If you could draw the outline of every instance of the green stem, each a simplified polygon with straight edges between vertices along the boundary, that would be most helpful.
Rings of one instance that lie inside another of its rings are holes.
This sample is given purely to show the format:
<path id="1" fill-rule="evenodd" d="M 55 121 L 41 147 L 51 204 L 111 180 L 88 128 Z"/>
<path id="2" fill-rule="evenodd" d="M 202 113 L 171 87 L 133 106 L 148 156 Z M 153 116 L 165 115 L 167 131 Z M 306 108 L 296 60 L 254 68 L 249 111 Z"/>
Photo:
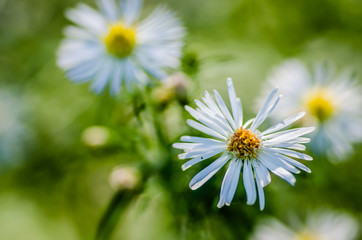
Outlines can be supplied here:
<path id="1" fill-rule="evenodd" d="M 120 216 L 124 209 L 130 204 L 132 199 L 138 194 L 138 191 L 133 192 L 127 191 L 117 191 L 114 195 L 108 205 L 98 225 L 95 237 L 95 240 L 106 240 L 110 239 L 119 220 Z"/>

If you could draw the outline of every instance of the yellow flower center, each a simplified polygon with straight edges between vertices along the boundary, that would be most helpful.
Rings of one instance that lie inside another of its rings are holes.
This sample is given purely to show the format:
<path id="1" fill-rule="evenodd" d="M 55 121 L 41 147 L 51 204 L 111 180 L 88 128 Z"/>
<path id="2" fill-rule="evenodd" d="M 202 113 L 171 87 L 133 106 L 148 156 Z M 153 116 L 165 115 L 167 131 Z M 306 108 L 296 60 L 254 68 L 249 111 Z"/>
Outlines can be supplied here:
<path id="1" fill-rule="evenodd" d="M 104 42 L 109 53 L 121 58 L 128 56 L 132 51 L 134 47 L 136 42 L 136 38 L 134 29 L 125 27 L 122 23 L 118 23 L 110 25 L 109 33 L 104 38 Z"/>
<path id="2" fill-rule="evenodd" d="M 260 146 L 260 141 L 258 137 L 249 130 L 245 129 L 244 130 L 242 127 L 238 129 L 228 141 L 228 146 L 227 150 L 229 151 L 237 157 L 244 159 L 248 159 L 255 158 L 257 154 L 258 150 Z"/>
<path id="3" fill-rule="evenodd" d="M 320 238 L 318 236 L 307 231 L 302 231 L 304 232 L 299 233 L 294 240 L 319 240 Z"/>
<path id="4" fill-rule="evenodd" d="M 306 101 L 306 105 L 309 110 L 309 111 L 318 121 L 322 122 L 326 120 L 332 116 L 335 112 L 336 108 L 332 95 L 327 91 L 322 89 L 319 89 L 314 91 L 307 97 Z"/>

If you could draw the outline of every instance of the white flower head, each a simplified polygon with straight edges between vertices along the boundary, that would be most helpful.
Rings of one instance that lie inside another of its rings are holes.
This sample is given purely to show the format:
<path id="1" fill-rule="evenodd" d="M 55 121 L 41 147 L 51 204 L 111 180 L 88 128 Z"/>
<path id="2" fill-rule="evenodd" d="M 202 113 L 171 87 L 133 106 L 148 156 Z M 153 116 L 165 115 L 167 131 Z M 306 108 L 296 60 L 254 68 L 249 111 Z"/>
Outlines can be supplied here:
<path id="1" fill-rule="evenodd" d="M 319 211 L 308 214 L 305 224 L 300 224 L 293 229 L 287 226 L 275 219 L 268 219 L 261 223 L 256 227 L 255 232 L 249 240 L 352 240 L 356 239 L 358 231 L 358 225 L 355 219 L 351 216 L 347 214 L 329 210 L 330 211 Z"/>
<path id="2" fill-rule="evenodd" d="M 335 75 L 333 67 L 320 64 L 316 65 L 314 73 L 310 74 L 306 66 L 297 60 L 288 60 L 273 70 L 269 78 L 264 93 L 271 86 L 280 85 L 280 91 L 285 100 L 271 117 L 278 122 L 283 117 L 305 109 L 307 113 L 304 123 L 306 125 L 316 125 L 317 129 L 311 137 L 312 141 L 311 147 L 314 152 L 319 155 L 324 155 L 333 161 L 340 161 L 345 159 L 353 150 L 352 143 L 362 141 L 362 92 L 361 87 L 356 84 L 350 71 L 343 71 L 340 75 Z M 260 103 L 265 93 L 260 98 Z"/>
<path id="3" fill-rule="evenodd" d="M 64 31 L 66 38 L 62 43 L 58 52 L 58 65 L 65 70 L 69 79 L 76 83 L 92 81 L 90 88 L 97 93 L 101 92 L 109 85 L 111 94 L 117 94 L 124 84 L 130 92 L 135 85 L 141 86 L 146 85 L 150 78 L 161 79 L 165 78 L 167 69 L 174 69 L 179 66 L 183 39 L 185 32 L 179 21 L 172 12 L 163 7 L 159 7 L 145 19 L 139 20 L 143 0 L 97 0 L 100 12 L 93 9 L 84 4 L 80 4 L 75 8 L 67 11 L 66 16 L 78 26 L 68 26 Z"/>
<path id="4" fill-rule="evenodd" d="M 195 100 L 197 106 L 196 110 L 186 105 L 186 110 L 198 121 L 187 120 L 188 125 L 210 136 L 207 138 L 203 137 L 187 136 L 180 137 L 183 143 L 175 143 L 173 147 L 185 150 L 179 155 L 179 159 L 192 159 L 181 166 L 184 171 L 195 164 L 215 156 L 218 158 L 192 178 L 190 188 L 194 190 L 200 187 L 215 174 L 229 161 L 229 164 L 222 183 L 218 207 L 229 205 L 232 201 L 239 181 L 239 177 L 242 172 L 247 199 L 247 204 L 251 205 L 255 203 L 258 194 L 260 209 L 264 209 L 265 201 L 263 188 L 271 182 L 270 172 L 285 180 L 293 186 L 296 180 L 292 173 L 299 173 L 300 169 L 310 173 L 309 169 L 294 158 L 310 161 L 311 157 L 295 150 L 305 150 L 303 143 L 308 143 L 309 139 L 302 136 L 314 130 L 313 126 L 288 130 L 283 129 L 304 116 L 304 111 L 296 114 L 261 132 L 257 129 L 271 113 L 279 102 L 281 96 L 277 94 L 278 90 L 276 87 L 269 95 L 256 117 L 244 123 L 241 101 L 236 96 L 232 81 L 229 77 L 227 83 L 231 107 L 231 114 L 218 92 L 214 90 L 215 101 L 206 90 L 203 102 Z"/>

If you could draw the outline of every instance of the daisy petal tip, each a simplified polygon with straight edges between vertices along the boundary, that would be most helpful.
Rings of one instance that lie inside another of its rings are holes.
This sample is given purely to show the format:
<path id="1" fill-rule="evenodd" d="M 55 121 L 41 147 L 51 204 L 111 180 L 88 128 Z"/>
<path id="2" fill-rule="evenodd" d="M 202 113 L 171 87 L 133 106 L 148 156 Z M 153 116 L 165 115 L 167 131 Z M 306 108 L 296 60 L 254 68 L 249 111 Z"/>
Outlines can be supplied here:
<path id="1" fill-rule="evenodd" d="M 189 186 L 191 190 L 195 190 L 199 188 L 200 187 L 199 184 L 193 184 L 195 183 L 191 184 L 190 182 Z"/>
<path id="2" fill-rule="evenodd" d="M 184 172 L 185 171 L 189 168 L 191 167 L 189 166 L 188 166 L 184 164 L 181 166 L 181 168 Z M 190 186 L 190 188 L 191 188 L 191 187 Z"/>
<path id="3" fill-rule="evenodd" d="M 185 110 L 189 112 L 189 111 L 193 109 L 189 106 L 187 105 L 186 105 L 184 106 Z"/>
<path id="4" fill-rule="evenodd" d="M 227 79 L 227 85 L 232 85 L 232 79 L 233 78 L 229 77 Z"/>
<path id="5" fill-rule="evenodd" d="M 219 201 L 217 205 L 218 208 L 221 208 L 225 205 L 223 203 Z"/>

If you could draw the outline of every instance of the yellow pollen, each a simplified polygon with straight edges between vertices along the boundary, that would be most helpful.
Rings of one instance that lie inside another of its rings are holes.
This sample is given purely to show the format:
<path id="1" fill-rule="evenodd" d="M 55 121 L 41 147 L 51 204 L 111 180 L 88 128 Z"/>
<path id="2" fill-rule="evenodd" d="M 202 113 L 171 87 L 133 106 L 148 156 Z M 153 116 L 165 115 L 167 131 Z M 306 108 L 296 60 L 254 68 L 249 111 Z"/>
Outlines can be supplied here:
<path id="1" fill-rule="evenodd" d="M 304 232 L 299 233 L 294 240 L 320 240 L 320 238 L 314 234 L 311 233 L 307 231 L 302 231 Z"/>
<path id="2" fill-rule="evenodd" d="M 336 109 L 336 107 L 331 94 L 327 91 L 322 89 L 319 89 L 314 91 L 307 97 L 306 101 L 306 105 L 309 110 L 309 111 L 318 121 L 322 122 L 326 120 L 331 117 L 334 113 Z"/>
<path id="3" fill-rule="evenodd" d="M 128 56 L 132 51 L 134 47 L 136 42 L 136 38 L 134 29 L 125 27 L 122 23 L 116 23 L 118 24 L 114 24 L 110 25 L 109 32 L 104 38 L 104 42 L 109 53 L 121 58 Z"/>
<path id="4" fill-rule="evenodd" d="M 259 149 L 260 145 L 260 141 L 256 135 L 250 132 L 252 131 L 245 129 L 241 127 L 233 134 L 228 141 L 228 146 L 227 150 L 234 154 L 235 156 L 240 158 L 243 159 L 248 159 L 255 158 Z"/>

